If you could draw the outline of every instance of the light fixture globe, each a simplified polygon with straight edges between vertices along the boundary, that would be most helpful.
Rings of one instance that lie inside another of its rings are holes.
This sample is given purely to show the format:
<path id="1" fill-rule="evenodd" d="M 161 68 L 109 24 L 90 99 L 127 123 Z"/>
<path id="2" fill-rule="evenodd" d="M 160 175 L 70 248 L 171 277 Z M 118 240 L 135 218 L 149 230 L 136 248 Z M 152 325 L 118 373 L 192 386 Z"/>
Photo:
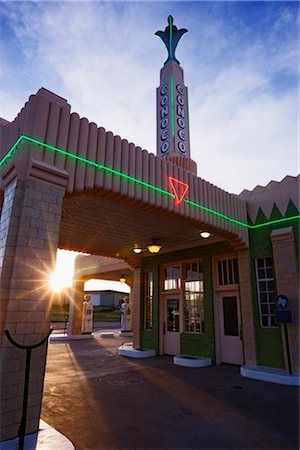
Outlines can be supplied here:
<path id="1" fill-rule="evenodd" d="M 136 254 L 140 254 L 142 252 L 142 248 L 140 248 L 136 243 L 133 249 L 133 252 Z"/>
<path id="2" fill-rule="evenodd" d="M 212 234 L 208 231 L 202 231 L 201 230 L 200 235 L 203 239 L 206 239 L 210 237 L 211 235 Z"/>
<path id="3" fill-rule="evenodd" d="M 123 275 L 121 275 L 119 279 L 120 282 L 125 283 L 126 283 L 126 277 Z"/>
<path id="4" fill-rule="evenodd" d="M 157 244 L 157 240 L 155 239 L 153 239 L 151 244 L 147 246 L 148 249 L 150 253 L 155 254 L 156 254 L 160 251 L 161 247 L 161 246 Z"/>

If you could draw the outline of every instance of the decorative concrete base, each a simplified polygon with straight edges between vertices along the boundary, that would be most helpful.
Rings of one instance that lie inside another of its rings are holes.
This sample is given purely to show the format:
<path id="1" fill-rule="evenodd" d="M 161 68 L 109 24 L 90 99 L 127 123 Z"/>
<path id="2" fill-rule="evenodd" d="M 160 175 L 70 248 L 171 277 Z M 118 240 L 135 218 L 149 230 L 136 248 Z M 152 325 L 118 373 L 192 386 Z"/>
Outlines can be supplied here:
<path id="1" fill-rule="evenodd" d="M 131 343 L 125 343 L 119 347 L 118 352 L 119 355 L 128 357 L 133 358 L 147 358 L 151 357 L 156 356 L 156 351 L 151 349 L 137 349 L 133 348 L 133 344 Z"/>
<path id="2" fill-rule="evenodd" d="M 74 446 L 70 440 L 42 420 L 40 420 L 39 431 L 36 433 L 29 434 L 25 436 L 24 449 L 25 450 L 74 450 Z M 0 444 L 1 449 L 10 450 L 15 450 L 18 446 L 18 438 L 5 441 L 2 441 Z"/>
<path id="3" fill-rule="evenodd" d="M 114 332 L 101 332 L 100 335 L 100 337 L 105 338 L 113 338 L 115 337 Z"/>
<path id="4" fill-rule="evenodd" d="M 64 341 L 65 340 L 77 340 L 92 339 L 94 338 L 94 334 L 93 333 L 91 334 L 73 335 L 64 334 L 60 334 L 56 333 L 58 334 L 51 334 L 50 337 L 50 341 L 55 340 L 55 341 L 60 340 Z"/>
<path id="5" fill-rule="evenodd" d="M 296 373 L 291 375 L 285 370 L 271 367 L 263 366 L 243 366 L 239 369 L 242 376 L 258 380 L 276 383 L 285 385 L 296 386 L 300 386 L 300 374 Z"/>
<path id="6" fill-rule="evenodd" d="M 133 335 L 132 331 L 121 331 L 120 330 L 119 335 L 125 337 L 127 336 L 128 337 L 132 337 Z"/>
<path id="7" fill-rule="evenodd" d="M 212 365 L 212 360 L 210 359 L 211 358 L 186 356 L 182 355 L 183 356 L 174 356 L 173 360 L 173 364 L 185 367 L 196 368 L 206 367 Z"/>

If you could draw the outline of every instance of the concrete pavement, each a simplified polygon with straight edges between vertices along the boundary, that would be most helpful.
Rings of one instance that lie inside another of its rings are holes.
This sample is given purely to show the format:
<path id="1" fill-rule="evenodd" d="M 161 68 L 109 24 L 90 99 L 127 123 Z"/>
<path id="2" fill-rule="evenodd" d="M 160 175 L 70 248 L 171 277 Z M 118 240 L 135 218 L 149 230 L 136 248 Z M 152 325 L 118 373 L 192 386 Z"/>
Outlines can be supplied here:
<path id="1" fill-rule="evenodd" d="M 117 354 L 117 350 L 124 340 L 116 331 L 114 338 L 102 338 L 97 333 L 94 339 L 70 341 L 52 340 L 49 346 L 42 412 L 42 419 L 69 438 L 77 450 L 134 449 L 298 449 L 298 391 L 296 387 L 278 385 L 244 378 L 239 373 L 239 368 L 234 366 L 213 366 L 200 369 L 192 369 L 173 365 L 172 357 L 164 356 L 141 360 L 127 359 Z"/>

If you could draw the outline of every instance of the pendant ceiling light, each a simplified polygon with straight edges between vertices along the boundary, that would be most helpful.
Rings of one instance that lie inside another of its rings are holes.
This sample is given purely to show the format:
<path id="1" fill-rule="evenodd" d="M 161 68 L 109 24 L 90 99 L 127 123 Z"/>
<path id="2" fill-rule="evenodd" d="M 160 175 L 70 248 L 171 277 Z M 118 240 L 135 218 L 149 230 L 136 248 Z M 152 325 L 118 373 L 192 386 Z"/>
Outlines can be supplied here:
<path id="1" fill-rule="evenodd" d="M 201 231 L 200 234 L 201 237 L 205 239 L 209 238 L 211 235 L 212 234 L 208 231 Z"/>
<path id="2" fill-rule="evenodd" d="M 159 252 L 161 248 L 161 246 L 157 243 L 157 239 L 153 239 L 151 244 L 147 246 L 148 249 L 150 253 L 155 254 Z"/>

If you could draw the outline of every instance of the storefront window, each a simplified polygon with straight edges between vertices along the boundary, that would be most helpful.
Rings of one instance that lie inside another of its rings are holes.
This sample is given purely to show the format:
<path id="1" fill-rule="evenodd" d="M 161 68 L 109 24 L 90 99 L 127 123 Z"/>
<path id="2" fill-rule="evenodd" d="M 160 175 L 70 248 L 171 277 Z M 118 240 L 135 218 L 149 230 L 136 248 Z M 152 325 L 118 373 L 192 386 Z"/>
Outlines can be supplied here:
<path id="1" fill-rule="evenodd" d="M 181 266 L 178 265 L 174 266 L 170 266 L 165 268 L 164 271 L 164 290 L 169 290 L 180 289 L 181 284 L 180 281 L 180 267 Z"/>
<path id="2" fill-rule="evenodd" d="M 184 331 L 194 333 L 205 333 L 204 310 L 204 288 L 202 266 L 201 261 L 184 264 Z"/>
<path id="3" fill-rule="evenodd" d="M 151 330 L 153 326 L 153 273 L 151 272 L 146 272 L 144 275 L 144 297 L 145 301 L 144 306 L 145 317 L 144 324 L 146 330 Z"/>

